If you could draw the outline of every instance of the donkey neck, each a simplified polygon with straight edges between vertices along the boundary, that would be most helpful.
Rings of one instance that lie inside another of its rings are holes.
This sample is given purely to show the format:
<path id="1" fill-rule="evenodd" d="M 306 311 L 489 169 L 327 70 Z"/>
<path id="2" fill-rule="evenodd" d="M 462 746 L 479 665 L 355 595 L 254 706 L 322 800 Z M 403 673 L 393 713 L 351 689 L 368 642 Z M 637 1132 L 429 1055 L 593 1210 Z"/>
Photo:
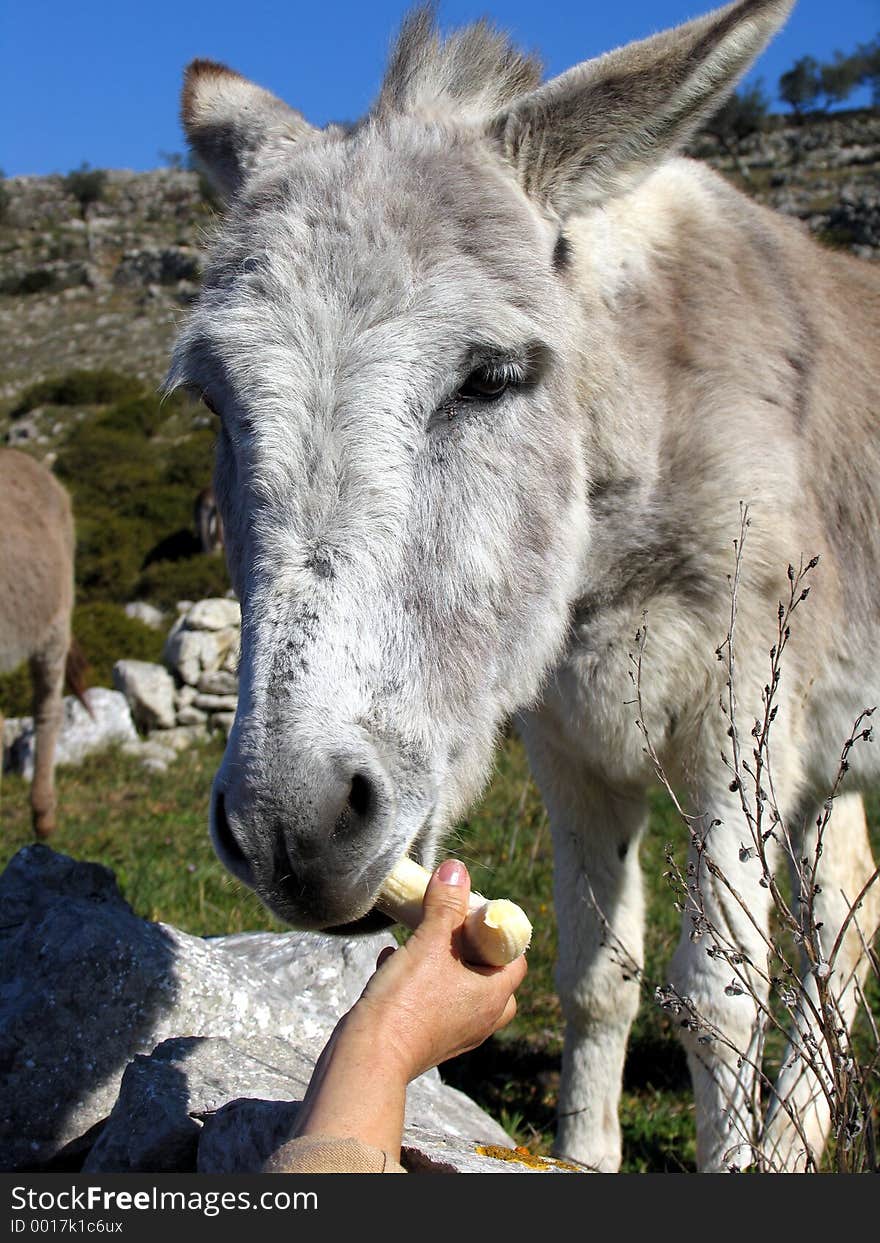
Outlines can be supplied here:
<path id="1" fill-rule="evenodd" d="M 627 195 L 571 222 L 566 230 L 572 249 L 571 278 L 578 296 L 580 349 L 578 388 L 585 419 L 594 530 L 583 594 L 616 595 L 613 584 L 640 549 L 647 577 L 657 549 L 684 521 L 690 496 L 704 496 L 708 511 L 733 528 L 738 518 L 736 498 L 775 494 L 767 485 L 797 471 L 792 459 L 793 425 L 798 415 L 798 361 L 809 338 L 808 310 L 800 305 L 793 252 L 811 246 L 792 226 L 752 202 L 711 171 L 686 158 L 668 162 Z M 742 451 L 748 443 L 760 444 L 760 453 Z M 711 536 L 694 531 L 694 546 Z"/>

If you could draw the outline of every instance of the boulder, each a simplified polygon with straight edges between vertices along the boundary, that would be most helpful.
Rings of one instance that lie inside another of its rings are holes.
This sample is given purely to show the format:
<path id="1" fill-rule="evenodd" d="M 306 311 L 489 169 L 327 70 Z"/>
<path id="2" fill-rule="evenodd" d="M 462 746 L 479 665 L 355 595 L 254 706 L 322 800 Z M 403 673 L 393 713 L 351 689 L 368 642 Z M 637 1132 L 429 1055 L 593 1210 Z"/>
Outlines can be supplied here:
<path id="1" fill-rule="evenodd" d="M 115 744 L 136 741 L 138 736 L 127 701 L 121 693 L 98 687 L 86 691 L 86 698 L 91 710 L 91 715 L 78 700 L 71 696 L 63 700 L 63 719 L 56 746 L 56 763 L 61 764 L 78 764 L 87 756 Z M 30 717 L 8 722 L 13 739 L 7 766 L 30 781 L 34 775 L 35 738 L 33 722 Z"/>
<path id="2" fill-rule="evenodd" d="M 171 728 L 176 724 L 174 679 L 164 666 L 138 660 L 122 659 L 114 664 L 112 673 L 114 688 L 124 694 L 136 724 L 145 731 Z"/>
<path id="3" fill-rule="evenodd" d="M 319 1053 L 341 1014 L 354 1002 L 372 972 L 379 949 L 394 942 L 386 932 L 352 939 L 315 933 L 253 933 L 202 939 L 137 917 L 120 894 L 111 871 L 34 845 L 19 851 L 0 878 L 0 1167 L 10 1171 L 82 1166 L 86 1172 L 196 1170 L 224 1172 L 254 1169 L 286 1138 Z M 421 1136 L 438 1134 L 473 1158 L 475 1144 L 505 1145 L 511 1142 L 500 1126 L 460 1092 L 446 1086 L 435 1069 L 409 1085 L 404 1143 L 429 1163 L 434 1159 Z"/>
<path id="4" fill-rule="evenodd" d="M 149 1056 L 137 1055 L 125 1069 L 116 1103 L 105 1126 L 83 1165 L 83 1172 L 167 1172 L 195 1168 L 200 1135 L 206 1118 L 240 1095 L 257 1094 L 270 1102 L 302 1098 L 311 1076 L 312 1058 L 275 1038 L 250 1037 L 245 1049 L 222 1037 L 181 1037 L 161 1042 Z"/>

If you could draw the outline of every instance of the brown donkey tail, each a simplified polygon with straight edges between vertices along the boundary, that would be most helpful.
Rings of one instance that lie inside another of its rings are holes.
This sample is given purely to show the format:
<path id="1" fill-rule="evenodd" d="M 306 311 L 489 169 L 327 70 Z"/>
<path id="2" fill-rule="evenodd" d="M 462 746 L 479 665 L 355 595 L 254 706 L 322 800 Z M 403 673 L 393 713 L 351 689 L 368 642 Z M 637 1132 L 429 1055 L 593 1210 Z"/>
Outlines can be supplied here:
<path id="1" fill-rule="evenodd" d="M 65 676 L 68 687 L 89 713 L 90 716 L 95 717 L 93 711 L 86 697 L 87 684 L 86 675 L 90 667 L 90 663 L 75 638 L 71 638 L 71 640 L 66 659 Z"/>

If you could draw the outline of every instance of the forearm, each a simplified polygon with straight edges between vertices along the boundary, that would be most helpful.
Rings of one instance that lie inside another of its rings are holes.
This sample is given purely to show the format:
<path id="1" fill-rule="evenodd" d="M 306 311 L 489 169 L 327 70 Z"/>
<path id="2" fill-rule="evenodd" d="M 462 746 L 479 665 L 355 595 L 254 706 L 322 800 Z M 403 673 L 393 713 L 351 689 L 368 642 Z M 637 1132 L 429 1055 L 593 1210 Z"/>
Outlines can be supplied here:
<path id="1" fill-rule="evenodd" d="M 372 1033 L 362 1030 L 346 1016 L 337 1028 L 319 1060 L 297 1118 L 295 1135 L 321 1135 L 337 1137 L 355 1137 L 386 1152 L 396 1161 L 399 1157 L 404 1116 L 407 1076 L 398 1069 L 394 1057 L 384 1056 L 381 1041 Z"/>

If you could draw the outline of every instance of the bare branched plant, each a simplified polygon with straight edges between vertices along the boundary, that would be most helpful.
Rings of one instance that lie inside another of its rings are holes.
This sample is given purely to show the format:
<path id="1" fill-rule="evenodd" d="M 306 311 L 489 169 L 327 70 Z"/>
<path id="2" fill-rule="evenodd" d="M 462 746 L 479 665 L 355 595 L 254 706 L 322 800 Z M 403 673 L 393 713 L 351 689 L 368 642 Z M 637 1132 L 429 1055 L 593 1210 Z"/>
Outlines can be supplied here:
<path id="1" fill-rule="evenodd" d="M 870 943 L 878 930 L 859 921 L 869 891 L 880 883 L 876 867 L 857 893 L 840 893 L 842 918 L 837 930 L 824 930 L 818 900 L 822 892 L 822 858 L 835 802 L 843 792 L 854 748 L 870 743 L 872 706 L 861 711 L 842 747 L 835 778 L 813 826 L 789 822 L 777 796 L 771 744 L 785 657 L 795 619 L 810 594 L 809 578 L 819 558 L 788 568 L 788 599 L 778 602 L 776 639 L 769 653 L 769 674 L 762 690 L 760 715 L 745 728 L 737 697 L 737 613 L 749 516 L 744 505 L 731 576 L 728 632 L 716 655 L 726 668 L 720 708 L 726 719 L 729 749 L 721 755 L 731 792 L 738 793 L 742 828 L 738 860 L 760 867 L 760 884 L 770 894 L 772 915 L 769 933 L 749 908 L 732 875 L 712 852 L 713 831 L 721 824 L 687 810 L 665 771 L 646 723 L 642 690 L 648 631 L 647 618 L 637 634 L 631 672 L 639 727 L 653 769 L 688 833 L 692 859 L 683 867 L 668 846 L 666 875 L 678 912 L 691 924 L 690 940 L 703 943 L 707 954 L 730 966 L 727 996 L 751 995 L 758 1020 L 748 1048 L 736 1048 L 724 1032 L 700 1013 L 693 1000 L 666 983 L 653 988 L 656 1002 L 694 1036 L 697 1046 L 717 1044 L 729 1050 L 738 1066 L 751 1068 L 753 1088 L 747 1109 L 731 1110 L 736 1130 L 734 1149 L 751 1148 L 753 1169 L 770 1172 L 785 1167 L 772 1135 L 781 1114 L 797 1135 L 801 1170 L 820 1169 L 816 1125 L 809 1127 L 810 1111 L 829 1135 L 828 1154 L 821 1167 L 841 1172 L 878 1171 L 877 1105 L 880 1098 L 880 1035 L 863 987 L 867 972 L 880 976 Z M 726 904 L 734 904 L 758 935 L 761 954 L 747 954 L 713 912 Z M 640 968 L 617 940 L 607 919 L 597 910 L 606 944 L 615 946 L 623 972 L 644 982 Z M 765 1054 L 768 1040 L 788 1049 L 774 1073 Z M 791 897 L 777 871 L 780 861 L 788 862 Z M 706 901 L 711 891 L 722 903 Z"/>

